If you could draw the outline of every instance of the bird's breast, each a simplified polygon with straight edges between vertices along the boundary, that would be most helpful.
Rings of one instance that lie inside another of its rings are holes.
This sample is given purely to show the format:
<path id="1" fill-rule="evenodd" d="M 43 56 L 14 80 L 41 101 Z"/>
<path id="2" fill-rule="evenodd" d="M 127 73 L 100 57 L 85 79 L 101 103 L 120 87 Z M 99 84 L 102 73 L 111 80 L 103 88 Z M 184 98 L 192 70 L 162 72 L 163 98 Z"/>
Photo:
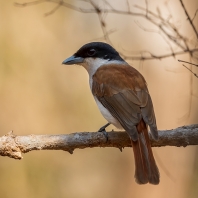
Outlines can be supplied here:
<path id="1" fill-rule="evenodd" d="M 100 111 L 103 116 L 108 122 L 112 124 L 118 128 L 122 128 L 120 124 L 117 120 L 117 119 L 114 118 L 111 114 L 102 104 L 97 98 L 97 97 L 93 95 L 93 96 Z M 93 81 L 92 76 L 90 76 L 89 81 L 91 91 L 92 93 L 92 85 Z"/>
<path id="2" fill-rule="evenodd" d="M 97 98 L 95 95 L 94 98 L 99 109 L 104 118 L 110 123 L 114 125 L 116 127 L 120 129 L 122 129 L 122 127 L 116 118 L 114 118 L 108 110 L 108 109 L 105 108 L 102 104 Z"/>
<path id="3" fill-rule="evenodd" d="M 105 108 L 95 95 L 93 95 L 97 105 L 100 111 L 103 116 L 108 122 L 112 124 L 116 127 L 120 129 L 124 128 L 120 125 L 120 124 L 118 120 L 112 116 L 110 112 L 109 112 L 107 108 Z M 93 69 L 88 71 L 89 75 L 89 83 L 91 91 L 92 92 L 93 79 L 93 75 L 96 73 L 98 68 L 104 64 L 96 64 L 98 65 L 97 67 L 95 66 L 91 68 Z M 112 63 L 116 64 L 120 63 L 117 61 L 111 61 L 109 64 L 109 66 L 111 62 L 112 65 Z M 107 62 L 106 65 L 108 65 Z"/>

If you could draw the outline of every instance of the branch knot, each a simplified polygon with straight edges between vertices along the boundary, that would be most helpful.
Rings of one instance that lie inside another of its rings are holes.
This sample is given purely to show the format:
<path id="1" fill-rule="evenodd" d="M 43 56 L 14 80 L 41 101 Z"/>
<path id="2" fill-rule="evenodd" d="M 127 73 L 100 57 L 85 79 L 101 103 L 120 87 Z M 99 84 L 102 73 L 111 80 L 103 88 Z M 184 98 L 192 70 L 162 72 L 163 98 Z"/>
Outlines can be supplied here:
<path id="1" fill-rule="evenodd" d="M 2 138 L 1 136 L 0 146 L 1 150 L 0 148 L 0 155 L 3 156 L 8 156 L 15 159 L 22 159 L 21 151 L 16 142 L 15 139 L 16 136 L 13 133 L 13 131 L 11 131 L 5 135 Z"/>

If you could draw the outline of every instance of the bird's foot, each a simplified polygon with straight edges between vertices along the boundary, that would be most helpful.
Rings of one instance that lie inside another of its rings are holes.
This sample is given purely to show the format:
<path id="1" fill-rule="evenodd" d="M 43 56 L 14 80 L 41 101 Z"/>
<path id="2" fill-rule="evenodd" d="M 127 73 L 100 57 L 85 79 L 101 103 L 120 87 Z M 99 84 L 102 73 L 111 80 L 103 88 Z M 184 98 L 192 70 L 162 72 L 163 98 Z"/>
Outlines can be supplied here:
<path id="1" fill-rule="evenodd" d="M 102 130 L 104 131 L 99 131 L 97 132 L 103 133 L 104 137 L 105 135 L 106 141 L 107 143 L 108 141 L 108 132 L 107 134 L 106 130 Z"/>
<path id="2" fill-rule="evenodd" d="M 107 123 L 107 124 L 101 127 L 98 131 L 98 132 L 102 132 L 106 139 L 106 143 L 108 140 L 108 134 L 105 129 L 106 129 L 106 126 L 107 128 L 110 124 L 111 123 Z"/>
<path id="3" fill-rule="evenodd" d="M 107 127 L 111 124 L 109 123 L 107 123 L 107 124 L 101 127 L 98 131 L 98 132 L 107 131 L 105 130 L 106 128 Z"/>

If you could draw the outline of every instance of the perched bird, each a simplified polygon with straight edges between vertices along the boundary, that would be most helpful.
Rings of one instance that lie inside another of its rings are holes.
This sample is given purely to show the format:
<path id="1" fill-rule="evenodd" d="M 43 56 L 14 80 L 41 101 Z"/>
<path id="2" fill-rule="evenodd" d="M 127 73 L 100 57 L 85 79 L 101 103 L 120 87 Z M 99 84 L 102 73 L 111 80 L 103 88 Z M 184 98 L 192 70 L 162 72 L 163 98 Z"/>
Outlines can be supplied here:
<path id="1" fill-rule="evenodd" d="M 100 42 L 91 42 L 83 46 L 72 56 L 63 61 L 63 64 L 69 65 L 76 64 L 83 66 L 87 71 L 89 75 L 89 82 L 91 91 L 101 113 L 108 122 L 105 126 L 100 129 L 100 131 L 104 130 L 110 123 L 117 127 L 125 130 L 130 138 L 133 148 L 135 163 L 135 179 L 138 184 L 144 184 L 148 183 L 155 184 L 159 184 L 159 172 L 152 151 L 148 133 L 148 125 L 152 136 L 153 140 L 158 140 L 158 134 L 152 101 L 144 77 L 134 68 L 124 61 L 116 50 L 108 44 Z"/>

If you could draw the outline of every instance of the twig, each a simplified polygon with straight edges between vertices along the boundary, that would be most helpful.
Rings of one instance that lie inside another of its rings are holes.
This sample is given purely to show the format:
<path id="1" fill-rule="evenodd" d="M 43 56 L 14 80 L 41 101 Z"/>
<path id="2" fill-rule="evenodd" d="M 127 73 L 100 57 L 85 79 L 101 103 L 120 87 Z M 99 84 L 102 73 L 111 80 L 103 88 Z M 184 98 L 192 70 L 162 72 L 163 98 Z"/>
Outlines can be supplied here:
<path id="1" fill-rule="evenodd" d="M 130 5 L 128 0 L 126 0 L 126 3 L 128 12 L 132 11 L 130 9 Z"/>
<path id="2" fill-rule="evenodd" d="M 176 57 L 174 56 L 188 53 L 193 53 L 198 51 L 198 49 L 195 49 L 191 50 L 187 50 L 181 51 L 170 53 L 165 54 L 161 55 L 156 55 L 150 52 L 147 52 L 151 55 L 149 56 L 127 56 L 121 53 L 120 53 L 123 57 L 124 59 L 129 60 L 150 60 L 157 59 L 159 60 L 170 57 Z"/>
<path id="3" fill-rule="evenodd" d="M 183 64 L 181 65 L 183 66 L 193 74 L 194 74 L 194 76 L 198 78 L 198 75 L 191 70 L 186 66 Z"/>
<path id="4" fill-rule="evenodd" d="M 59 0 L 61 1 L 56 5 L 58 6 L 53 7 L 55 8 L 50 11 L 44 14 L 46 15 L 44 16 L 48 16 L 53 14 L 62 6 L 63 2 L 63 0 Z"/>
<path id="5" fill-rule="evenodd" d="M 163 35 L 165 34 L 163 34 L 158 30 L 152 29 L 148 29 L 144 27 L 137 21 L 134 22 L 143 30 L 147 32 L 150 32 L 159 34 L 164 40 L 168 45 L 172 53 L 174 54 L 174 51 L 170 43 L 166 37 Z M 174 57 L 175 59 L 175 54 Z"/>
<path id="6" fill-rule="evenodd" d="M 7 156 L 16 159 L 22 159 L 22 153 L 26 153 L 35 150 L 60 150 L 67 151 L 72 154 L 75 149 L 80 149 L 98 147 L 113 147 L 121 149 L 125 147 L 131 147 L 131 143 L 127 134 L 123 132 L 108 132 L 108 141 L 106 141 L 106 137 L 102 133 L 98 132 L 83 132 L 75 133 L 64 135 L 36 135 L 20 136 L 16 136 L 11 132 L 6 135 L 1 137 L 0 138 L 0 156 Z M 198 124 L 192 125 L 180 127 L 172 130 L 163 130 L 159 131 L 159 141 L 150 140 L 153 147 L 171 146 L 183 147 L 191 145 L 198 145 Z"/>
<path id="7" fill-rule="evenodd" d="M 196 36 L 198 40 L 198 32 L 193 23 L 193 22 L 190 17 L 187 11 L 185 6 L 184 5 L 182 0 L 180 0 L 180 2 L 184 10 L 188 20 L 189 20 L 190 23 L 196 35 Z"/>
<path id="8" fill-rule="evenodd" d="M 198 64 L 194 64 L 186 61 L 178 60 L 178 62 L 182 62 L 193 65 L 198 67 Z"/>
<path id="9" fill-rule="evenodd" d="M 149 10 L 146 11 L 149 13 L 153 18 L 154 16 L 155 20 L 159 20 L 160 18 L 160 22 L 159 23 L 151 19 L 148 15 L 146 16 L 147 20 L 154 24 L 157 27 L 166 35 L 168 39 L 174 43 L 179 47 L 182 49 L 186 49 L 185 48 L 189 49 L 186 41 L 188 39 L 181 35 L 177 29 L 174 24 L 170 23 L 170 21 L 165 19 L 159 13 L 158 15 L 153 12 Z M 145 11 L 146 9 L 138 5 L 133 6 L 141 10 Z M 176 34 L 174 35 L 172 35 L 166 30 L 169 29 L 173 32 Z M 178 40 L 182 41 L 185 45 L 185 47 L 178 42 Z"/>
<path id="10" fill-rule="evenodd" d="M 181 65 L 183 66 L 188 70 L 196 77 L 198 78 L 198 75 L 195 73 L 193 71 L 183 64 Z M 193 65 L 198 67 L 198 65 L 196 64 L 191 63 L 186 61 L 178 60 L 178 62 L 182 62 Z"/>
<path id="11" fill-rule="evenodd" d="M 46 14 L 45 12 L 45 16 L 52 14 L 61 6 L 83 13 L 88 14 L 97 14 L 102 32 L 103 32 L 103 37 L 109 44 L 113 45 L 110 38 L 109 32 L 107 29 L 107 24 L 105 20 L 104 15 L 111 14 L 124 15 L 144 18 L 159 29 L 153 32 L 158 31 L 161 36 L 162 36 L 164 40 L 169 46 L 171 53 L 167 54 L 159 55 L 155 55 L 150 52 L 150 56 L 145 56 L 147 57 L 141 55 L 136 57 L 130 56 L 123 56 L 130 60 L 138 60 L 142 61 L 146 60 L 161 59 L 169 57 L 175 57 L 176 55 L 188 53 L 192 58 L 197 58 L 193 52 L 198 51 L 195 47 L 192 49 L 188 46 L 190 43 L 188 37 L 181 34 L 176 26 L 172 23 L 171 23 L 169 19 L 163 18 L 161 13 L 158 8 L 157 14 L 149 10 L 148 2 L 149 1 L 145 0 L 146 8 L 137 5 L 133 6 L 137 9 L 145 11 L 144 13 L 131 11 L 130 6 L 128 1 L 126 0 L 127 4 L 127 10 L 119 10 L 114 8 L 107 0 L 103 0 L 103 1 L 107 8 L 102 8 L 97 5 L 96 1 L 90 0 L 81 0 L 84 2 L 90 4 L 91 8 L 82 8 L 75 5 L 70 4 L 63 0 L 36 0 L 31 2 L 25 3 L 15 3 L 15 5 L 23 7 L 40 4 L 44 2 L 54 3 L 58 5 Z M 183 51 L 176 52 L 171 44 L 173 44 L 180 48 Z M 191 21 L 189 17 L 189 21 L 192 23 L 192 19 Z M 144 29 L 146 28 L 141 28 Z"/>
<path id="12" fill-rule="evenodd" d="M 192 21 L 192 23 L 195 18 L 197 13 L 198 13 L 198 8 L 195 12 L 194 16 L 193 16 Z"/>
<path id="13" fill-rule="evenodd" d="M 35 5 L 40 4 L 44 2 L 48 2 L 58 4 L 60 4 L 60 3 L 62 0 L 38 0 L 34 1 L 26 3 L 19 3 L 15 2 L 14 5 L 20 7 L 25 7 Z M 61 4 L 61 5 L 61 6 L 66 7 L 73 10 L 84 13 L 95 13 L 95 9 L 86 9 L 78 7 L 68 3 L 63 0 L 63 1 Z"/>

